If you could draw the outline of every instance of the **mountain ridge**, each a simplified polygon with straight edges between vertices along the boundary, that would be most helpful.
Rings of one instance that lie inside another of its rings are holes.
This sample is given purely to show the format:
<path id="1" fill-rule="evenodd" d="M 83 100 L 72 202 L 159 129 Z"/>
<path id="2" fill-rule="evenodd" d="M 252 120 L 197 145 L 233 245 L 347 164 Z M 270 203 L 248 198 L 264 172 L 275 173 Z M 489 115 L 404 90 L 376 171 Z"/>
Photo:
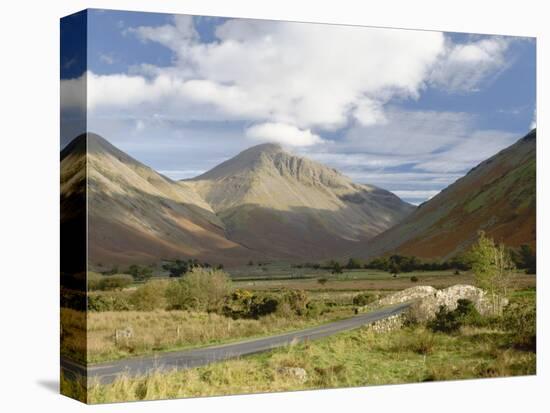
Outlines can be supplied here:
<path id="1" fill-rule="evenodd" d="M 155 262 L 165 259 L 192 258 L 231 265 L 241 264 L 251 259 L 295 260 L 328 258 L 345 253 L 354 243 L 370 238 L 396 222 L 414 208 L 389 192 L 372 186 L 357 184 L 337 171 L 311 160 L 287 153 L 280 145 L 264 144 L 251 147 L 192 180 L 174 181 L 143 164 L 93 132 L 76 138 L 61 151 L 62 175 L 66 177 L 62 192 L 70 194 L 73 175 L 82 178 L 83 170 L 87 171 L 86 191 L 88 195 L 89 227 L 89 258 L 92 266 Z M 69 157 L 72 165 L 81 165 L 80 170 L 68 171 Z M 218 199 L 211 193 L 225 194 L 226 198 Z"/>

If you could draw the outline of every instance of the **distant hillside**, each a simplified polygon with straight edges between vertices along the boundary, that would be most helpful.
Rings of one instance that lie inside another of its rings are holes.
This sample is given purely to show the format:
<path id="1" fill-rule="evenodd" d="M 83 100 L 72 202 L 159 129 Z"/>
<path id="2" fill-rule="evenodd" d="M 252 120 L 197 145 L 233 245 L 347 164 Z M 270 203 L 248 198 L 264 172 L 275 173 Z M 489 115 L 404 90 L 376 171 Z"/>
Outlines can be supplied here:
<path id="1" fill-rule="evenodd" d="M 392 193 L 373 186 L 356 184 L 336 170 L 302 157 L 295 156 L 285 151 L 279 145 L 263 144 L 248 149 L 197 178 L 181 182 L 191 185 L 209 204 L 224 224 L 229 238 L 252 249 L 261 251 L 273 257 L 288 259 L 326 259 L 341 256 L 359 242 L 367 240 L 396 224 L 415 208 L 404 202 Z"/>
<path id="2" fill-rule="evenodd" d="M 536 238 L 536 130 L 533 130 L 519 141 L 478 165 L 467 174 L 433 198 L 418 207 L 417 210 L 399 224 L 375 238 L 356 251 L 356 255 L 372 257 L 394 252 L 426 258 L 445 258 L 464 251 L 476 240 L 478 231 L 483 230 L 497 241 L 513 247 L 523 244 L 528 244 L 534 247 Z"/>
<path id="3" fill-rule="evenodd" d="M 358 243 L 369 239 L 397 223 L 415 208 L 389 192 L 372 186 L 356 184 L 337 171 L 312 161 L 289 154 L 276 145 L 266 144 L 252 147 L 193 180 L 175 182 L 137 161 L 97 135 L 90 133 L 74 139 L 62 152 L 62 202 L 72 202 L 74 192 L 81 198 L 86 187 L 88 198 L 88 259 L 92 268 L 155 262 L 163 259 L 190 258 L 228 265 L 242 264 L 250 260 L 305 260 L 337 258 Z M 87 168 L 87 186 L 83 185 Z"/>

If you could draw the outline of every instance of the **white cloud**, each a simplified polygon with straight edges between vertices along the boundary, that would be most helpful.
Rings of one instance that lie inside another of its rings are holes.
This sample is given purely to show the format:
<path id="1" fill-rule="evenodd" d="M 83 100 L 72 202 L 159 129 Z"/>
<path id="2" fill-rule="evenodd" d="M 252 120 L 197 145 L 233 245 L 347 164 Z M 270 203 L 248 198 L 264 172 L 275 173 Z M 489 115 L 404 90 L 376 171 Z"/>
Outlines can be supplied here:
<path id="1" fill-rule="evenodd" d="M 453 90 L 474 90 L 483 79 L 503 68 L 508 41 L 500 37 L 486 38 L 463 44 L 455 44 L 441 32 L 419 31 L 238 19 L 228 20 L 216 27 L 217 42 L 202 43 L 191 16 L 174 16 L 171 23 L 154 27 L 144 26 L 124 29 L 125 35 L 133 35 L 145 42 L 155 42 L 168 48 L 174 53 L 173 64 L 167 68 L 149 64 L 132 67 L 128 74 L 99 75 L 89 72 L 87 76 L 88 88 L 88 109 L 96 112 L 130 114 L 136 117 L 147 116 L 151 111 L 179 117 L 183 120 L 239 120 L 258 123 L 286 124 L 301 130 L 315 129 L 319 134 L 355 124 L 363 126 L 383 125 L 388 122 L 387 103 L 394 98 L 417 98 L 428 83 Z M 62 87 L 70 95 L 75 86 L 71 81 L 62 81 Z M 73 104 L 76 99 L 66 99 L 63 104 Z"/>
<path id="2" fill-rule="evenodd" d="M 404 161 L 413 162 L 419 159 L 414 156 L 422 156 L 452 145 L 465 138 L 470 131 L 473 123 L 472 116 L 465 113 L 458 112 L 405 110 L 392 107 L 386 110 L 385 124 L 375 124 L 368 126 L 357 126 L 349 129 L 346 134 L 346 144 L 355 150 L 381 155 L 402 156 L 409 157 Z"/>
<path id="3" fill-rule="evenodd" d="M 99 57 L 100 61 L 108 65 L 111 65 L 115 63 L 115 60 L 113 56 L 109 54 L 100 54 Z"/>
<path id="4" fill-rule="evenodd" d="M 190 16 L 176 16 L 164 26 L 125 28 L 124 33 L 146 42 L 155 42 L 173 51 L 171 66 L 144 64 L 131 67 L 126 74 L 100 75 L 89 72 L 79 79 L 61 81 L 63 108 L 88 109 L 88 126 L 110 138 L 117 136 L 136 157 L 143 155 L 154 160 L 152 165 L 186 178 L 188 172 L 208 169 L 219 161 L 197 159 L 216 151 L 216 156 L 225 159 L 250 145 L 251 141 L 276 142 L 293 147 L 302 154 L 339 169 L 356 180 L 393 189 L 414 198 L 412 191 L 420 191 L 427 196 L 454 181 L 462 172 L 510 143 L 513 138 L 498 131 L 477 131 L 475 118 L 467 113 L 404 110 L 396 107 L 396 101 L 415 99 L 429 86 L 468 94 L 507 67 L 508 39 L 500 37 L 484 37 L 457 44 L 440 32 L 417 31 L 250 20 L 227 20 L 215 29 L 216 40 L 203 44 Z M 227 122 L 233 125 L 230 133 L 221 129 L 201 131 L 180 126 L 187 121 Z M 166 166 L 156 151 L 162 144 L 169 145 L 174 154 L 172 164 Z M 87 83 L 87 105 L 82 100 L 82 90 Z M 137 142 L 134 150 L 129 142 Z"/>
<path id="5" fill-rule="evenodd" d="M 190 16 L 176 16 L 172 24 L 156 27 L 142 27 L 127 29 L 126 33 L 134 34 L 144 41 L 156 42 L 174 51 L 174 64 L 170 67 L 136 67 L 134 75 L 120 75 L 98 76 L 90 73 L 90 105 L 97 108 L 118 106 L 122 110 L 145 104 L 162 106 L 162 111 L 196 105 L 215 109 L 207 112 L 214 119 L 232 118 L 258 122 L 286 123 L 301 129 L 316 128 L 333 129 L 341 127 L 354 118 L 366 125 L 383 121 L 383 103 L 394 97 L 417 97 L 431 68 L 445 44 L 443 33 L 295 23 L 246 20 L 229 20 L 215 30 L 219 41 L 207 44 L 201 43 Z"/>
<path id="6" fill-rule="evenodd" d="M 481 130 L 475 131 L 447 150 L 425 161 L 421 162 L 414 166 L 414 169 L 433 172 L 459 172 L 467 170 L 475 166 L 481 162 L 514 143 L 518 138 L 517 134 L 495 130 Z"/>
<path id="7" fill-rule="evenodd" d="M 506 54 L 511 41 L 509 38 L 494 36 L 493 37 L 481 39 L 473 42 L 462 44 L 455 44 L 447 42 L 446 49 L 441 59 L 439 59 L 430 76 L 430 82 L 451 92 L 464 91 L 469 92 L 478 90 L 481 83 L 491 76 L 493 76 L 507 67 Z"/>
<path id="8" fill-rule="evenodd" d="M 309 146 L 324 142 L 320 137 L 309 130 L 301 130 L 291 125 L 280 123 L 262 123 L 264 124 L 255 125 L 246 129 L 246 136 L 251 139 L 258 141 L 279 143 L 284 145 L 300 147 L 305 146 Z"/>

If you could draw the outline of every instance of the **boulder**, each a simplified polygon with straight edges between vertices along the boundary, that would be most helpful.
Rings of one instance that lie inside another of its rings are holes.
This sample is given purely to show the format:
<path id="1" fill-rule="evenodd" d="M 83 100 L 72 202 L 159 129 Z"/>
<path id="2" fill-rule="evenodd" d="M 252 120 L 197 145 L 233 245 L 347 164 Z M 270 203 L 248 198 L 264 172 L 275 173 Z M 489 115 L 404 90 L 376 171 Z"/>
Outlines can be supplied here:
<path id="1" fill-rule="evenodd" d="M 282 367 L 277 370 L 279 374 L 296 379 L 298 381 L 303 383 L 308 380 L 308 376 L 306 370 L 302 368 L 298 367 Z"/>

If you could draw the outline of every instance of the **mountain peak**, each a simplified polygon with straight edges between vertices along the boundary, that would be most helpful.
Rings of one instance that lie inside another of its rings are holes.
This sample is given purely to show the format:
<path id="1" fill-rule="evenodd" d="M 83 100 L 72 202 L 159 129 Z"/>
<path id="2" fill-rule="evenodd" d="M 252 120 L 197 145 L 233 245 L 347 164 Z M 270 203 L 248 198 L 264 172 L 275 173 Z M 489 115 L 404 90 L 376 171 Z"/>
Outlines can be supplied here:
<path id="1" fill-rule="evenodd" d="M 243 153 L 247 152 L 256 153 L 273 153 L 284 152 L 283 148 L 280 144 L 268 142 L 251 147 L 242 152 Z"/>
<path id="2" fill-rule="evenodd" d="M 273 158 L 281 154 L 291 156 L 291 155 L 284 151 L 281 145 L 273 143 L 264 143 L 246 149 L 212 169 L 201 175 L 192 179 L 193 180 L 204 180 L 217 179 L 224 177 L 239 175 L 241 173 L 250 171 L 255 169 L 264 162 Z"/>

